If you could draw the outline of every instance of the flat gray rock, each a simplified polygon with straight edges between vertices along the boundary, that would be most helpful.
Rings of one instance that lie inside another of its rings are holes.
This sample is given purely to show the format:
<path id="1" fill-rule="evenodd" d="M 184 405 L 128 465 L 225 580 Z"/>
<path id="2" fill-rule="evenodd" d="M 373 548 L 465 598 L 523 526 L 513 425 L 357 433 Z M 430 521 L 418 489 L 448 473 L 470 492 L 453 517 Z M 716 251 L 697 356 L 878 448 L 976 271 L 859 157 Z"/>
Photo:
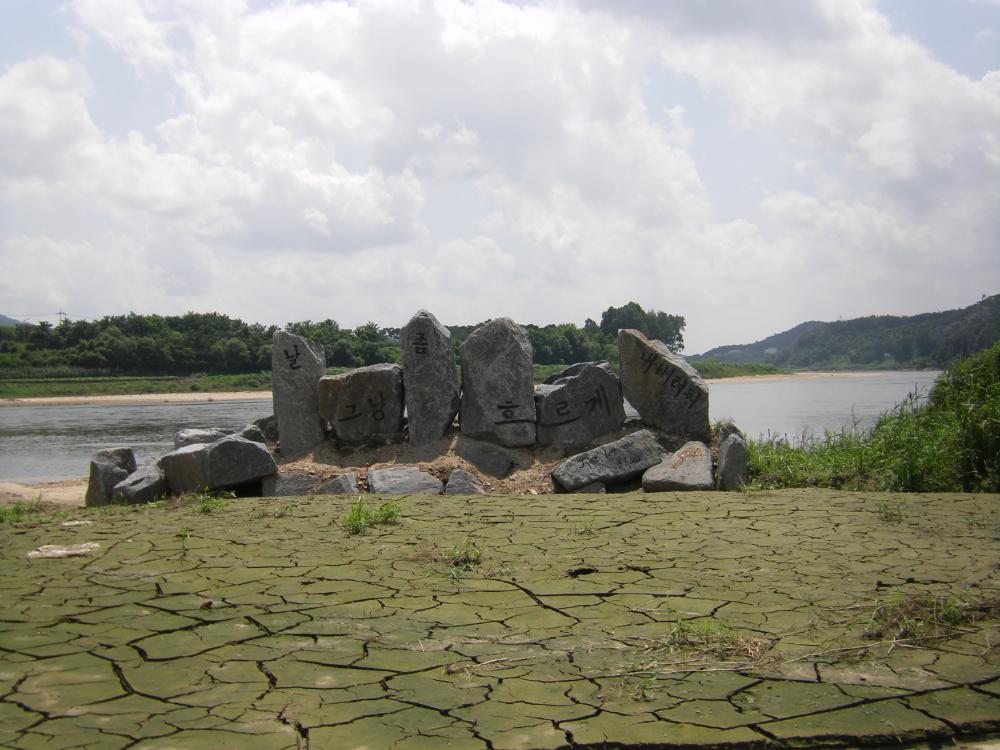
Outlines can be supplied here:
<path id="1" fill-rule="evenodd" d="M 513 454 L 509 450 L 493 444 L 461 436 L 457 442 L 457 454 L 462 458 L 470 463 L 483 473 L 498 477 L 504 477 L 514 465 L 515 461 Z"/>
<path id="2" fill-rule="evenodd" d="M 136 471 L 137 467 L 135 455 L 133 449 L 128 447 L 118 447 L 99 450 L 93 455 L 89 468 L 88 486 L 85 496 L 85 505 L 89 507 L 105 505 L 112 503 L 114 487 L 127 478 Z"/>
<path id="3" fill-rule="evenodd" d="M 322 441 L 325 434 L 325 424 L 319 413 L 319 379 L 325 375 L 325 355 L 323 346 L 283 330 L 274 333 L 272 352 L 272 377 L 273 409 L 280 438 L 280 451 L 284 457 L 295 457 L 306 453 Z"/>
<path id="4" fill-rule="evenodd" d="M 742 490 L 749 482 L 748 460 L 746 443 L 738 433 L 734 433 L 727 436 L 719 445 L 717 479 L 719 489 L 725 491 Z"/>
<path id="5" fill-rule="evenodd" d="M 138 470 L 117 484 L 113 490 L 113 501 L 117 503 L 136 504 L 143 504 L 151 502 L 168 495 L 168 486 L 162 473 L 157 466 L 148 466 Z"/>
<path id="6" fill-rule="evenodd" d="M 353 370 L 338 376 L 324 376 L 319 383 L 319 413 L 331 423 L 337 441 L 347 445 L 370 445 L 401 441 L 403 437 L 403 386 L 402 367 L 394 364 L 378 364 Z"/>
<path id="7" fill-rule="evenodd" d="M 262 481 L 262 488 L 261 497 L 304 496 L 319 484 L 317 478 L 309 474 L 290 472 L 265 477 Z"/>
<path id="8" fill-rule="evenodd" d="M 409 466 L 397 466 L 371 470 L 368 474 L 369 491 L 376 495 L 441 494 L 443 487 L 442 482 L 431 474 Z"/>
<path id="9" fill-rule="evenodd" d="M 277 473 L 277 465 L 270 453 L 264 445 L 232 434 L 211 444 L 195 444 L 186 446 L 167 454 L 160 459 L 160 464 L 170 490 L 175 494 L 190 492 L 238 487 Z"/>
<path id="10" fill-rule="evenodd" d="M 659 341 L 650 341 L 638 330 L 622 329 L 618 337 L 621 360 L 621 380 L 624 396 L 636 409 L 644 423 L 657 428 L 678 443 L 693 440 L 707 442 L 711 439 L 708 412 L 708 388 L 698 373 L 682 358 L 672 353 Z"/>
<path id="11" fill-rule="evenodd" d="M 346 472 L 323 483 L 316 488 L 316 495 L 354 494 L 358 492 L 358 474 L 355 472 Z"/>
<path id="12" fill-rule="evenodd" d="M 469 472 L 462 469 L 454 469 L 451 473 L 445 485 L 444 495 L 462 495 L 485 494 L 485 490 L 479 479 Z"/>
<path id="13" fill-rule="evenodd" d="M 625 419 L 621 384 L 608 363 L 581 363 L 563 371 L 564 375 L 539 388 L 535 395 L 537 422 L 537 443 L 545 445 L 554 445 L 566 452 L 576 451 L 589 445 L 598 437 L 619 430 Z"/>
<path id="14" fill-rule="evenodd" d="M 534 445 L 536 436 L 532 359 L 532 349 L 526 331 L 508 318 L 497 318 L 476 329 L 459 347 L 462 375 L 462 392 L 460 414 L 462 435 L 511 447 Z"/>
<path id="15" fill-rule="evenodd" d="M 420 309 L 401 330 L 400 339 L 409 442 L 416 447 L 427 445 L 442 437 L 457 413 L 460 405 L 460 392 L 449 330 L 445 327 L 429 312 Z"/>
<path id="16" fill-rule="evenodd" d="M 222 438 L 232 433 L 232 431 L 219 428 L 187 428 L 179 431 L 175 434 L 174 441 L 174 450 L 182 447 L 199 443 L 210 443 Z"/>
<path id="17" fill-rule="evenodd" d="M 697 441 L 692 441 L 687 443 L 660 463 L 650 468 L 643 474 L 642 484 L 644 492 L 711 490 L 714 486 L 712 475 L 712 459 L 710 450 L 705 444 Z"/>
<path id="18" fill-rule="evenodd" d="M 557 466 L 552 473 L 553 478 L 563 490 L 572 491 L 595 482 L 613 484 L 625 481 L 640 474 L 650 467 L 660 462 L 667 456 L 667 452 L 659 443 L 655 435 L 649 430 L 641 430 L 613 442 L 573 456 Z"/>

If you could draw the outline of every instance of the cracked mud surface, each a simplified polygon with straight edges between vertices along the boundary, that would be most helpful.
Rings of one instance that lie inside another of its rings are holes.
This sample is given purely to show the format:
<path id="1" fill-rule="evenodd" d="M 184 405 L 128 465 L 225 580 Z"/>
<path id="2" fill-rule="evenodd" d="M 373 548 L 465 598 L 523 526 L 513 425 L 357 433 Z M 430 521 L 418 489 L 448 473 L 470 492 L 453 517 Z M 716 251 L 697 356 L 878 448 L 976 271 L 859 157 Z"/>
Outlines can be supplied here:
<path id="1" fill-rule="evenodd" d="M 1000 634 L 994 612 L 925 638 L 865 638 L 875 603 L 920 594 L 988 603 L 1000 594 L 999 496 L 938 495 L 888 496 L 898 512 L 885 514 L 886 496 L 808 490 L 749 495 L 723 493 L 402 498 L 400 523 L 349 537 L 340 525 L 352 498 L 235 500 L 206 515 L 193 508 L 73 512 L 93 523 L 65 527 L 59 518 L 0 527 L 4 571 L 0 596 L 0 748 L 372 748 L 749 747 L 894 745 L 1000 732 Z M 96 541 L 101 547 L 85 557 L 28 560 L 28 552 L 46 544 L 70 545 Z M 482 554 L 478 564 L 456 564 L 453 550 L 474 548 Z"/>

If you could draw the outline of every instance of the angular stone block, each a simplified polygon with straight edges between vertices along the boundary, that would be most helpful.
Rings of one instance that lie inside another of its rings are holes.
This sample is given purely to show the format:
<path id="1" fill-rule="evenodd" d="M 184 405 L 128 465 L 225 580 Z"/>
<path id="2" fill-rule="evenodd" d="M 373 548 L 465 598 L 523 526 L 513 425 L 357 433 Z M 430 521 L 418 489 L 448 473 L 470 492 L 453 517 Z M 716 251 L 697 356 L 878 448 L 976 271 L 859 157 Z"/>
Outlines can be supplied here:
<path id="1" fill-rule="evenodd" d="M 667 452 L 659 443 L 655 435 L 650 430 L 641 430 L 618 440 L 572 457 L 557 466 L 552 473 L 553 479 L 565 490 L 572 491 L 594 482 L 613 484 L 625 481 L 640 474 L 650 467 L 660 462 L 667 456 Z"/>
<path id="2" fill-rule="evenodd" d="M 133 449 L 128 447 L 118 447 L 99 450 L 95 453 L 90 463 L 88 485 L 85 497 L 85 505 L 89 507 L 109 504 L 113 498 L 113 491 L 116 486 L 137 470 L 136 458 Z"/>
<path id="3" fill-rule="evenodd" d="M 431 474 L 409 466 L 395 466 L 371 470 L 368 475 L 369 492 L 379 495 L 441 494 L 443 487 L 442 482 Z"/>
<path id="4" fill-rule="evenodd" d="M 409 443 L 417 447 L 426 445 L 442 437 L 457 413 L 460 405 L 460 392 L 449 331 L 429 312 L 422 310 L 416 313 L 401 331 L 400 339 Z"/>
<path id="5" fill-rule="evenodd" d="M 460 412 L 461 431 L 464 435 L 512 447 L 533 445 L 536 437 L 535 414 L 531 345 L 525 330 L 508 318 L 497 318 L 482 326 L 472 333 L 459 348 L 462 374 L 462 394 Z"/>
<path id="6" fill-rule="evenodd" d="M 619 332 L 619 347 L 621 358 L 621 381 L 625 399 L 635 407 L 644 423 L 657 428 L 670 437 L 683 441 L 696 440 L 706 443 L 710 438 L 708 407 L 709 396 L 707 386 L 699 375 L 685 360 L 669 351 L 661 342 L 648 340 L 640 331 L 624 329 Z"/>
<path id="7" fill-rule="evenodd" d="M 289 472 L 265 477 L 262 482 L 261 497 L 304 496 L 318 484 L 317 478 L 309 474 Z"/>
<path id="8" fill-rule="evenodd" d="M 742 490 L 749 482 L 747 446 L 740 434 L 734 433 L 723 439 L 718 449 L 718 461 L 717 480 L 719 489 L 725 491 Z"/>
<path id="9" fill-rule="evenodd" d="M 227 435 L 232 434 L 232 430 L 226 430 L 218 428 L 187 428 L 179 431 L 175 434 L 174 441 L 174 450 L 182 447 L 199 443 L 211 443 Z"/>
<path id="10" fill-rule="evenodd" d="M 681 491 L 710 490 L 714 488 L 712 473 L 712 461 L 711 452 L 705 444 L 697 441 L 692 441 L 687 443 L 660 463 L 648 469 L 643 475 L 642 485 L 645 492 Z"/>
<path id="11" fill-rule="evenodd" d="M 195 444 L 186 446 L 167 454 L 160 459 L 160 464 L 171 492 L 175 494 L 238 487 L 277 473 L 277 465 L 265 445 L 232 434 L 211 444 Z"/>
<path id="12" fill-rule="evenodd" d="M 331 479 L 318 486 L 315 493 L 316 495 L 335 494 L 354 494 L 358 492 L 358 474 L 355 472 L 347 472 Z"/>
<path id="13" fill-rule="evenodd" d="M 159 466 L 162 470 L 171 493 L 177 495 L 209 489 L 210 481 L 208 473 L 207 450 L 207 444 L 191 444 L 175 450 L 163 456 L 159 462 Z"/>
<path id="14" fill-rule="evenodd" d="M 319 412 L 319 379 L 325 375 L 325 355 L 323 346 L 283 330 L 274 333 L 272 352 L 272 379 L 273 407 L 280 437 L 280 449 L 283 456 L 294 457 L 306 453 L 323 440 L 325 433 L 325 424 Z"/>
<path id="15" fill-rule="evenodd" d="M 485 490 L 479 479 L 469 472 L 462 469 L 454 469 L 451 473 L 445 485 L 444 495 L 462 495 L 485 494 Z"/>
<path id="16" fill-rule="evenodd" d="M 608 363 L 581 363 L 566 370 L 569 374 L 539 388 L 535 396 L 537 419 L 537 443 L 545 445 L 555 445 L 568 452 L 583 448 L 600 436 L 619 429 L 625 418 L 621 384 Z"/>
<path id="17" fill-rule="evenodd" d="M 512 452 L 494 444 L 476 440 L 462 436 L 457 441 L 457 454 L 482 472 L 497 477 L 504 477 L 516 463 Z"/>
<path id="18" fill-rule="evenodd" d="M 353 370 L 339 376 L 324 376 L 319 383 L 320 403 L 320 414 L 331 423 L 337 441 L 349 445 L 369 445 L 402 440 L 403 398 L 403 380 L 401 366 L 393 364 L 378 364 Z"/>
<path id="19" fill-rule="evenodd" d="M 152 502 L 165 496 L 168 492 L 168 486 L 162 472 L 154 465 L 138 470 L 117 484 L 113 490 L 113 501 L 117 503 L 136 504 L 143 504 Z"/>

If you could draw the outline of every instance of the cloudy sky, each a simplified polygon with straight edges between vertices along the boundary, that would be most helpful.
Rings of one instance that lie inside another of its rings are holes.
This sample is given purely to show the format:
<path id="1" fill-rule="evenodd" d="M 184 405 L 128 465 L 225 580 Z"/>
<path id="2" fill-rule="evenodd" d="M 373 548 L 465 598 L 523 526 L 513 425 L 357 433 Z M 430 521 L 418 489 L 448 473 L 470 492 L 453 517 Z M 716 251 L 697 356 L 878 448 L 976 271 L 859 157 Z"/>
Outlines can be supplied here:
<path id="1" fill-rule="evenodd" d="M 375 0 L 316 2 L 234 0 L 0 0 L 0 312 L 12 316 L 91 318 L 106 314 L 217 311 L 263 324 L 332 317 L 344 325 L 401 325 L 420 307 L 449 323 L 472 323 L 502 315 L 537 324 L 582 321 L 629 300 L 687 318 L 686 353 L 758 339 L 804 321 L 961 308 L 1000 291 L 1000 0 L 595 0 L 538 2 Z"/>

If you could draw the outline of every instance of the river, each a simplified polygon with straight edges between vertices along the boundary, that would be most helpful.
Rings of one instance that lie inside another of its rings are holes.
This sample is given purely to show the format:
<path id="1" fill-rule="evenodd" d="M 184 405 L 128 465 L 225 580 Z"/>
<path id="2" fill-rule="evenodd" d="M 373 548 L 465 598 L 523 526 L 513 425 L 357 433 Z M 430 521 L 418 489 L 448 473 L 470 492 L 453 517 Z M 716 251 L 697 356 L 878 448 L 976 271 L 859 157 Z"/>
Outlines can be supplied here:
<path id="1" fill-rule="evenodd" d="M 139 462 L 156 458 L 172 449 L 174 432 L 184 428 L 209 426 L 235 429 L 272 412 L 270 397 L 257 400 L 170 403 L 42 405 L 0 407 L 0 481 L 33 483 L 86 476 L 91 455 L 100 448 L 123 445 L 134 446 Z M 915 392 L 925 397 L 939 372 L 881 372 L 867 373 L 754 378 L 717 381 L 710 384 L 710 416 L 713 421 L 731 415 L 748 437 L 783 436 L 795 443 L 808 434 L 822 435 L 825 430 L 870 426 L 879 415 Z"/>

